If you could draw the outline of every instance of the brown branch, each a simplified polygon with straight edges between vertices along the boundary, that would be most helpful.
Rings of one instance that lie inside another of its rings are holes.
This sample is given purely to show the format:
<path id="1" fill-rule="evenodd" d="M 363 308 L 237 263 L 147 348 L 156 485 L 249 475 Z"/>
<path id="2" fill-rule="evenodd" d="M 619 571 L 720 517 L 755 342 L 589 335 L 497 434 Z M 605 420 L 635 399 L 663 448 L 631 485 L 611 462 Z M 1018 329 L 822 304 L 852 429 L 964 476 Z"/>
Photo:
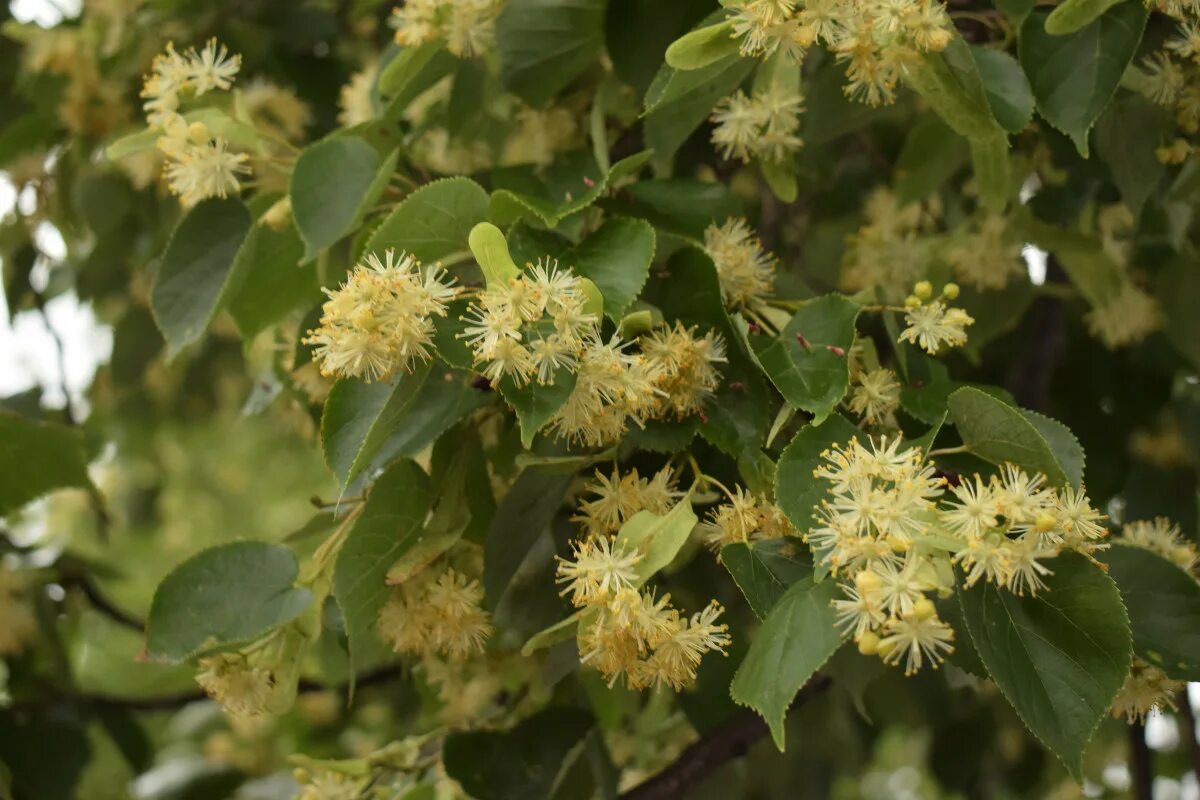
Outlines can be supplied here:
<path id="1" fill-rule="evenodd" d="M 1153 800 L 1153 770 L 1151 753 L 1145 739 L 1145 728 L 1144 723 L 1138 722 L 1128 726 L 1130 771 L 1132 779 L 1131 791 L 1135 800 Z"/>
<path id="2" fill-rule="evenodd" d="M 689 747 L 670 765 L 653 777 L 621 795 L 617 800 L 675 800 L 684 796 L 687 789 L 699 782 L 727 762 L 746 754 L 751 746 L 769 733 L 768 727 L 760 715 L 744 710 L 703 736 Z M 794 709 L 827 689 L 831 682 L 829 676 L 817 675 L 799 691 L 790 708 Z"/>
<path id="3" fill-rule="evenodd" d="M 1180 735 L 1186 745 L 1192 771 L 1196 778 L 1200 780 L 1200 740 L 1197 739 L 1196 718 L 1190 703 L 1186 686 L 1177 696 L 1178 715 L 1177 720 Z"/>
<path id="4" fill-rule="evenodd" d="M 63 587 L 78 588 L 97 611 L 103 614 L 118 624 L 141 633 L 146 628 L 143 620 L 123 610 L 105 596 L 87 575 L 71 574 L 62 576 Z"/>

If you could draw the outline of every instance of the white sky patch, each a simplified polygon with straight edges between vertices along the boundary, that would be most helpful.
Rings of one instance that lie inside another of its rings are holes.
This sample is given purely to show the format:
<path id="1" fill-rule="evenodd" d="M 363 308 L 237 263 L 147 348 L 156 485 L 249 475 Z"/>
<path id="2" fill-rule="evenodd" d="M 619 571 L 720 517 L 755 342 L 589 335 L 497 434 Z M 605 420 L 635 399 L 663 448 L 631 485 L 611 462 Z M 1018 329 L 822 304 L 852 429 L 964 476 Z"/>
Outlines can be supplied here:
<path id="1" fill-rule="evenodd" d="M 1035 285 L 1044 285 L 1046 278 L 1048 253 L 1032 244 L 1025 244 L 1022 249 L 1022 255 L 1026 263 L 1030 280 Z"/>
<path id="2" fill-rule="evenodd" d="M 9 4 L 10 11 L 16 20 L 23 23 L 32 22 L 44 27 L 51 27 L 66 19 L 72 18 L 79 15 L 81 8 L 81 0 L 13 0 Z"/>

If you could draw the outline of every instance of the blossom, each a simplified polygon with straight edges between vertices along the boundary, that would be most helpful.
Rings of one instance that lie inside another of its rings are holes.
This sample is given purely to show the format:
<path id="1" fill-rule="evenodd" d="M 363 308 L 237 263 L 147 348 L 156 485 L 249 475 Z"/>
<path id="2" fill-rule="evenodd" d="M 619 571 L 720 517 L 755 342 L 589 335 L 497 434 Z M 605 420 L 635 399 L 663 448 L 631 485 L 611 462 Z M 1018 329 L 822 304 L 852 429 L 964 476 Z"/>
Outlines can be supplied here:
<path id="1" fill-rule="evenodd" d="M 494 43 L 496 19 L 503 7 L 503 0 L 409 0 L 394 10 L 392 18 L 396 42 L 401 45 L 416 46 L 429 41 L 443 40 L 449 53 L 461 58 L 470 58 L 480 55 L 490 49 Z"/>
<path id="2" fill-rule="evenodd" d="M 966 327 L 974 323 L 974 319 L 961 309 L 947 306 L 940 301 L 936 300 L 929 303 L 910 308 L 906 312 L 907 327 L 899 336 L 899 341 L 906 341 L 917 345 L 930 354 L 936 354 L 942 345 L 956 347 L 965 344 L 967 340 Z"/>
<path id="3" fill-rule="evenodd" d="M 374 110 L 371 98 L 371 93 L 374 82 L 377 65 L 373 63 L 353 73 L 348 82 L 339 89 L 338 105 L 339 109 L 338 121 L 342 126 L 349 127 L 374 119 Z"/>
<path id="4" fill-rule="evenodd" d="M 1179 525 L 1164 517 L 1157 517 L 1149 521 L 1133 521 L 1123 526 L 1121 536 L 1117 541 L 1123 544 L 1142 548 L 1155 553 L 1172 562 L 1189 573 L 1194 571 L 1200 558 L 1196 546 L 1185 538 L 1181 532 Z"/>
<path id="5" fill-rule="evenodd" d="M 953 649 L 954 630 L 938 618 L 931 602 L 926 599 L 921 607 L 898 618 L 893 618 L 886 623 L 878 647 L 886 664 L 898 664 L 902 659 L 905 664 L 905 674 L 910 675 L 916 672 L 927 662 L 936 668 Z"/>
<path id="6" fill-rule="evenodd" d="M 578 607 L 604 602 L 614 596 L 621 589 L 633 587 L 637 577 L 635 567 L 641 559 L 641 554 L 635 551 L 628 551 L 607 536 L 596 536 L 574 543 L 573 557 L 569 559 L 559 559 L 556 581 L 565 585 L 562 595 L 570 594 L 572 604 Z"/>
<path id="7" fill-rule="evenodd" d="M 268 704 L 275 686 L 274 677 L 270 671 L 262 667 L 251 666 L 243 655 L 236 653 L 223 653 L 203 658 L 198 661 L 199 670 L 195 679 L 205 693 L 218 702 L 227 713 L 236 718 L 250 719 L 266 716 L 269 712 Z"/>
<path id="8" fill-rule="evenodd" d="M 627 429 L 629 420 L 640 422 L 650 417 L 658 406 L 658 393 L 654 377 L 643 354 L 627 352 L 630 343 L 622 341 L 615 335 L 606 342 L 594 334 L 584 340 L 578 360 L 575 386 L 565 402 L 551 419 L 550 425 L 557 435 L 593 447 L 610 445 L 618 440 Z"/>
<path id="9" fill-rule="evenodd" d="M 901 387 L 893 371 L 884 367 L 872 370 L 858 372 L 854 379 L 854 386 L 850 394 L 848 405 L 850 411 L 860 416 L 869 424 L 881 423 L 888 419 L 899 406 L 899 398 Z"/>
<path id="10" fill-rule="evenodd" d="M 776 265 L 774 257 L 763 249 L 762 244 L 743 218 L 729 218 L 721 225 L 710 225 L 705 231 L 705 251 L 713 261 L 717 271 L 726 304 L 732 307 L 752 305 L 768 298 L 773 293 Z"/>
<path id="11" fill-rule="evenodd" d="M 747 492 L 741 487 L 737 487 L 724 503 L 712 510 L 703 526 L 706 540 L 714 550 L 728 544 L 778 538 L 797 534 L 777 504 L 764 501 Z"/>
<path id="12" fill-rule="evenodd" d="M 579 514 L 572 519 L 581 523 L 590 534 L 609 534 L 617 532 L 623 524 L 641 510 L 656 514 L 665 514 L 682 494 L 675 488 L 673 470 L 668 465 L 649 478 L 644 478 L 634 469 L 622 474 L 615 468 L 608 477 L 597 470 L 592 480 L 584 488 L 585 493 L 593 497 L 579 504 Z"/>
<path id="13" fill-rule="evenodd" d="M 701 336 L 696 336 L 696 326 L 686 327 L 677 321 L 673 327 L 659 328 L 642 337 L 639 342 L 647 371 L 653 376 L 655 416 L 660 418 L 670 414 L 680 419 L 702 412 L 705 404 L 713 395 L 720 382 L 720 375 L 715 365 L 726 362 L 724 340 L 712 330 Z"/>
<path id="14" fill-rule="evenodd" d="M 803 109 L 803 95 L 798 91 L 773 84 L 767 91 L 748 96 L 739 90 L 718 103 L 712 114 L 714 125 L 712 140 L 724 158 L 732 158 L 747 162 L 753 157 L 776 162 L 786 161 L 803 143 L 797 133 L 800 127 L 799 116 Z"/>
<path id="15" fill-rule="evenodd" d="M 1132 661 L 1130 671 L 1112 703 L 1111 713 L 1113 717 L 1119 719 L 1123 717 L 1128 724 L 1144 723 L 1146 716 L 1153 710 L 1168 707 L 1175 710 L 1175 695 L 1186 689 L 1186 682 L 1170 679 L 1163 671 L 1135 656 Z"/>
<path id="16" fill-rule="evenodd" d="M 1162 311 L 1156 299 L 1130 282 L 1125 282 L 1111 299 L 1103 305 L 1095 307 L 1084 318 L 1090 333 L 1099 339 L 1110 350 L 1139 342 L 1162 326 Z"/>
<path id="17" fill-rule="evenodd" d="M 1004 289 L 1011 278 L 1024 274 L 1025 266 L 1022 256 L 1022 242 L 1013 233 L 1006 216 L 992 212 L 985 212 L 968 223 L 957 244 L 947 251 L 946 258 L 958 279 L 980 291 Z"/>
<path id="18" fill-rule="evenodd" d="M 257 77 L 242 89 L 243 103 L 251 118 L 260 129 L 279 138 L 287 140 L 297 140 L 302 138 L 305 130 L 312 121 L 312 113 L 307 103 L 299 99 L 294 91 Z"/>
<path id="19" fill-rule="evenodd" d="M 230 152 L 224 139 L 214 139 L 200 144 L 186 144 L 178 152 L 177 157 L 168 161 L 165 168 L 165 176 L 170 190 L 179 196 L 184 206 L 190 206 L 206 198 L 217 197 L 223 198 L 240 191 L 239 176 L 249 173 L 246 154 Z"/>
<path id="20" fill-rule="evenodd" d="M 377 628 L 381 636 L 392 644 L 395 650 L 430 657 L 437 655 L 460 661 L 483 650 L 493 630 L 488 615 L 482 608 L 483 591 L 478 581 L 470 579 L 449 567 L 435 578 L 424 572 L 395 588 L 377 616 Z"/>
<path id="21" fill-rule="evenodd" d="M 160 127 L 169 116 L 177 111 L 183 96 L 200 96 L 214 89 L 229 90 L 241 66 L 241 56 L 237 54 L 230 55 L 227 49 L 214 38 L 209 40 L 200 52 L 192 48 L 180 55 L 169 41 L 164 52 L 155 57 L 150 74 L 145 77 L 141 94 L 145 101 L 143 105 L 150 127 Z"/>
<path id="22" fill-rule="evenodd" d="M 446 315 L 446 304 L 456 296 L 457 290 L 438 267 L 424 268 L 411 256 L 388 249 L 382 261 L 372 252 L 351 273 L 347 280 L 336 290 L 324 290 L 329 299 L 324 304 L 319 327 L 310 331 L 304 342 L 314 347 L 314 358 L 325 375 L 362 378 L 367 381 L 385 380 L 398 371 L 412 371 L 418 361 L 429 361 L 434 327 L 432 317 Z"/>

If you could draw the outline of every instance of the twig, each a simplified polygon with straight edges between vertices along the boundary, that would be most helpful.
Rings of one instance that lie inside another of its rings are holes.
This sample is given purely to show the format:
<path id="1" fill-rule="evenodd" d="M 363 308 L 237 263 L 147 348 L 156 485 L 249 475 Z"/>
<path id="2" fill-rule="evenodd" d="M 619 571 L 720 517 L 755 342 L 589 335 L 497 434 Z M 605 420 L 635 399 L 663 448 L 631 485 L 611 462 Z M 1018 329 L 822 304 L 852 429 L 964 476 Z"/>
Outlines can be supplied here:
<path id="1" fill-rule="evenodd" d="M 100 590 L 90 578 L 84 575 L 73 574 L 62 577 L 63 585 L 79 589 L 95 609 L 117 623 L 140 633 L 144 631 L 145 627 L 144 621 L 120 608 L 102 594 Z"/>
<path id="2" fill-rule="evenodd" d="M 1200 740 L 1197 739 L 1196 718 L 1191 706 L 1186 686 L 1178 695 L 1177 700 L 1178 712 L 1177 723 L 1181 737 L 1187 748 L 1192 771 L 1196 778 L 1200 780 Z"/>
<path id="3" fill-rule="evenodd" d="M 691 745 L 670 765 L 653 777 L 619 796 L 618 800 L 674 800 L 686 796 L 687 789 L 700 781 L 730 760 L 744 755 L 752 745 L 768 734 L 768 727 L 761 717 L 749 710 L 738 714 Z M 802 688 L 791 705 L 793 709 L 826 690 L 832 681 L 827 676 L 817 675 Z"/>
<path id="4" fill-rule="evenodd" d="M 1130 768 L 1132 779 L 1131 791 L 1135 800 L 1153 800 L 1153 769 L 1151 761 L 1151 753 L 1145 739 L 1145 728 L 1144 723 L 1138 722 L 1128 726 Z"/>
<path id="5" fill-rule="evenodd" d="M 66 364 L 65 343 L 51 322 L 47 312 L 45 298 L 41 291 L 34 291 L 33 295 L 35 307 L 41 318 L 44 326 L 51 338 L 55 346 L 57 368 L 59 375 L 59 381 L 64 395 L 65 401 L 63 412 L 66 424 L 74 426 L 78 424 L 73 409 Z"/>

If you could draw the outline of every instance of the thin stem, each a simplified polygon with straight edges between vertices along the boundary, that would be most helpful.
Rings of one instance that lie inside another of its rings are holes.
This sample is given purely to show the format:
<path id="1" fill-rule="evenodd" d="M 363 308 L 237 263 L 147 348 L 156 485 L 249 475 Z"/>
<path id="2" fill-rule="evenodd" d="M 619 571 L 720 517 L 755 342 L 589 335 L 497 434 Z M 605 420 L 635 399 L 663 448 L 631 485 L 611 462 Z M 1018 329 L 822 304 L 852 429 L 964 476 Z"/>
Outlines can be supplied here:
<path id="1" fill-rule="evenodd" d="M 1153 800 L 1153 775 L 1152 756 L 1145 739 L 1145 728 L 1144 723 L 1138 722 L 1128 726 L 1129 754 L 1130 769 L 1132 777 L 1132 784 L 1131 789 L 1136 800 Z"/>
<path id="2" fill-rule="evenodd" d="M 969 448 L 965 445 L 958 445 L 960 446 L 932 449 L 927 453 L 927 457 L 931 458 L 937 456 L 965 453 L 969 452 Z"/>
<path id="3" fill-rule="evenodd" d="M 1200 741 L 1197 737 L 1196 718 L 1191 706 L 1186 686 L 1177 696 L 1178 715 L 1177 720 L 1180 735 L 1186 745 L 1192 771 L 1196 778 L 1200 780 Z"/>

